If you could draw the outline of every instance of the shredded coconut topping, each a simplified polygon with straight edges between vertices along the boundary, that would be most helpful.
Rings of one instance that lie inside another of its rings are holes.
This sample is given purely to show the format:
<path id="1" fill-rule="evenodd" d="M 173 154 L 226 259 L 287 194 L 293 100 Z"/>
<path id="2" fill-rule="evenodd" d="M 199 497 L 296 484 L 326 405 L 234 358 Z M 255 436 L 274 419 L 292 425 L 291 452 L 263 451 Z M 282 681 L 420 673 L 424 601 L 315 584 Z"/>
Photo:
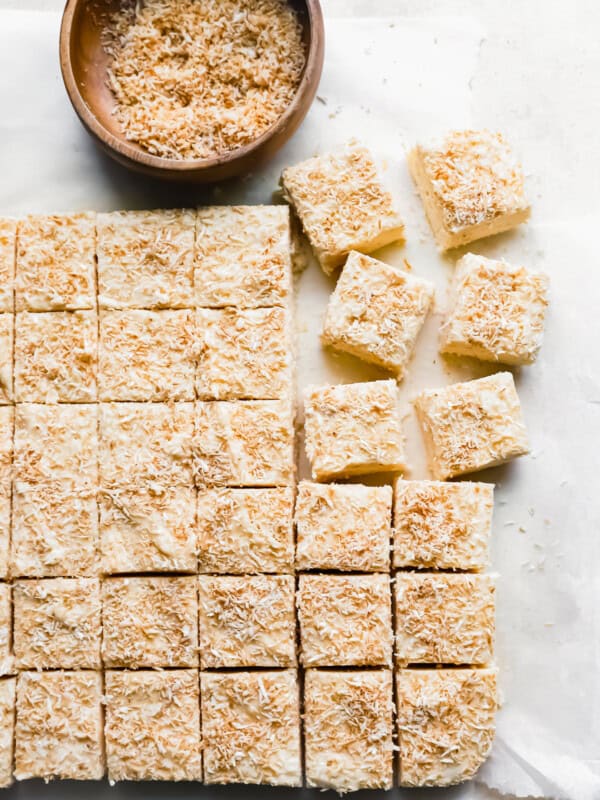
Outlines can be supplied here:
<path id="1" fill-rule="evenodd" d="M 13 449 L 14 407 L 10 406 L 0 406 L 0 486 L 8 489 L 12 475 Z"/>
<path id="2" fill-rule="evenodd" d="M 14 734 L 15 720 L 16 678 L 2 678 L 0 682 L 0 788 L 7 788 L 13 784 L 13 778 Z"/>
<path id="3" fill-rule="evenodd" d="M 14 285 L 16 242 L 17 220 L 10 218 L 0 217 L 0 312 L 11 312 L 14 308 Z"/>
<path id="4" fill-rule="evenodd" d="M 13 399 L 13 348 L 14 326 L 14 319 L 12 314 L 4 313 L 0 313 L 0 404 L 4 404 L 11 403 Z"/>
<path id="5" fill-rule="evenodd" d="M 14 661 L 12 653 L 12 612 L 11 585 L 4 583 L 0 583 L 0 677 L 14 672 Z"/>

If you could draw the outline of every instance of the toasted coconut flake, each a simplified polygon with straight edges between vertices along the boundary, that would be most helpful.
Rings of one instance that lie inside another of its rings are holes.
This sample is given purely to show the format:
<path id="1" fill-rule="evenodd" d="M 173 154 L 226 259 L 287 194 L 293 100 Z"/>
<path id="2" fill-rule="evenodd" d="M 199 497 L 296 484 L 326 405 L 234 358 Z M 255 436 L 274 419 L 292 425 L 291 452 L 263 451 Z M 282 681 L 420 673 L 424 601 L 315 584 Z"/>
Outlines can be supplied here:
<path id="1" fill-rule="evenodd" d="M 14 670 L 14 663 L 12 641 L 12 593 L 10 584 L 2 582 L 0 585 L 0 676 L 11 674 Z"/>
<path id="2" fill-rule="evenodd" d="M 11 527 L 11 496 L 10 481 L 6 481 L 0 484 L 0 579 L 6 579 L 9 575 L 9 558 Z"/>
<path id="3" fill-rule="evenodd" d="M 14 287 L 16 243 L 17 220 L 12 218 L 0 217 L 0 312 L 12 312 L 14 309 Z"/>
<path id="4" fill-rule="evenodd" d="M 13 778 L 14 737 L 15 721 L 16 689 L 16 678 L 2 678 L 0 682 L 0 788 L 7 788 L 13 784 Z"/>
<path id="5" fill-rule="evenodd" d="M 14 407 L 10 406 L 0 406 L 0 487 L 7 489 L 13 473 L 13 449 Z"/>
<path id="6" fill-rule="evenodd" d="M 0 313 L 0 404 L 10 404 L 13 400 L 13 350 L 14 328 L 14 315 L 6 313 Z"/>

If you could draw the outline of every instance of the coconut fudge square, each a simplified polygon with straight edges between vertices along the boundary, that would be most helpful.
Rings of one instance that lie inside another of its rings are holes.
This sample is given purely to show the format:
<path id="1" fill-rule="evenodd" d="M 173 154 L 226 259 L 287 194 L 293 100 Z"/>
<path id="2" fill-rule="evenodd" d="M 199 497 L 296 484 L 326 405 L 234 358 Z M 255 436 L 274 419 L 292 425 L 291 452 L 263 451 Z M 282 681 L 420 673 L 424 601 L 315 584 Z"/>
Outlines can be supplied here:
<path id="1" fill-rule="evenodd" d="M 497 465 L 529 452 L 528 440 L 520 404 L 512 374 L 507 371 L 483 378 L 451 385 L 440 389 L 425 391 L 416 398 L 415 408 L 423 432 L 430 470 L 434 479 L 443 480 Z"/>
<path id="2" fill-rule="evenodd" d="M 196 485 L 200 488 L 215 486 L 262 487 L 291 485 L 295 474 L 294 451 L 294 433 L 292 421 L 292 409 L 289 401 L 276 401 L 233 401 L 197 402 L 196 407 L 196 428 L 194 440 L 193 457 Z"/>
<path id="3" fill-rule="evenodd" d="M 152 311 L 135 309 L 131 310 L 101 312 L 100 320 L 99 373 L 99 395 L 101 401 L 194 401 L 195 339 L 194 311 L 189 310 L 166 310 Z"/>
<path id="4" fill-rule="evenodd" d="M 289 210 L 287 206 L 259 206 L 219 206 L 199 208 L 197 214 L 195 256 L 195 294 L 197 307 L 228 307 L 247 308 L 287 305 L 290 301 L 292 286 L 292 271 Z"/>
<path id="5" fill-rule="evenodd" d="M 137 671 L 120 671 L 106 670 L 105 677 L 106 722 L 105 727 L 106 757 L 109 781 L 135 780 L 202 781 L 200 722 L 199 676 L 197 670 Z"/>
<path id="6" fill-rule="evenodd" d="M 100 308 L 116 309 L 137 308 L 190 308 L 194 306 L 193 289 L 193 261 L 195 214 L 191 210 L 174 209 L 150 211 L 121 211 L 98 215 L 98 300 Z"/>
<path id="7" fill-rule="evenodd" d="M 29 483 L 64 481 L 95 486 L 97 482 L 97 406 L 93 404 L 67 404 L 53 405 L 28 403 L 16 406 L 14 443 L 15 475 L 17 479 Z"/>
<path id="8" fill-rule="evenodd" d="M 394 206 L 392 196 L 383 187 L 373 158 L 367 149 L 353 143 L 340 151 L 312 158 L 284 170 L 281 181 L 285 197 L 301 221 L 305 233 L 323 270 L 329 275 L 341 264 L 351 250 L 369 253 L 389 243 L 403 238 L 404 230 L 403 222 Z"/>
<path id="9" fill-rule="evenodd" d="M 409 153 L 408 164 L 425 209 L 432 231 L 440 249 L 444 251 L 510 229 L 527 220 L 530 214 L 530 206 L 525 196 L 524 177 L 521 167 L 503 136 L 487 130 L 453 131 L 431 146 L 417 146 Z"/>
<path id="10" fill-rule="evenodd" d="M 534 362 L 542 344 L 549 280 L 545 274 L 530 271 L 521 266 L 514 266 L 503 261 L 489 259 L 473 254 L 467 254 L 457 262 L 452 281 L 450 309 L 440 330 L 440 352 L 515 365 L 526 365 Z"/>
<path id="11" fill-rule="evenodd" d="M 276 399 L 289 397 L 293 392 L 292 371 L 293 360 L 289 312 L 285 309 L 276 307 L 251 309 L 201 309 L 197 310 L 198 350 L 199 355 L 196 384 L 198 397 L 203 400 Z"/>
<path id="12" fill-rule="evenodd" d="M 333 790 L 343 793 L 367 789 L 391 789 L 393 782 L 393 683 L 391 670 L 359 671 L 320 670 L 310 669 L 305 673 L 304 690 L 304 736 L 307 786 Z"/>
<path id="13" fill-rule="evenodd" d="M 241 783 L 246 784 L 263 784 L 298 787 L 302 785 L 302 776 L 300 748 L 300 720 L 298 679 L 296 670 L 219 673 L 201 673 L 201 705 L 204 769 L 204 779 L 207 784 Z"/>
<path id="14" fill-rule="evenodd" d="M 30 778 L 88 780 L 100 780 L 104 774 L 102 691 L 102 677 L 99 671 L 61 671 L 46 672 L 21 672 L 17 680 L 17 710 L 15 752 L 15 779 L 22 780 Z"/>
<path id="15" fill-rule="evenodd" d="M 0 313 L 0 404 L 10 404 L 13 400 L 13 351 L 14 329 L 14 315 L 6 313 Z"/>
<path id="16" fill-rule="evenodd" d="M 404 375 L 415 346 L 417 338 L 433 301 L 434 286 L 429 282 L 354 251 L 349 254 L 328 305 L 321 338 L 324 344 L 391 371 L 400 379 Z"/>
<path id="17" fill-rule="evenodd" d="M 105 667 L 154 668 L 183 667 L 195 667 L 198 663 L 197 615 L 198 611 L 196 578 L 191 576 L 183 577 L 162 576 L 158 577 L 107 577 L 102 584 L 103 631 L 102 656 Z"/>
<path id="18" fill-rule="evenodd" d="M 397 386 L 394 380 L 339 385 L 309 386 L 304 393 L 305 415 L 305 448 L 312 470 L 312 479 L 319 481 L 361 474 L 388 471 L 401 471 L 405 469 L 404 439 L 401 426 Z"/>
<path id="19" fill-rule="evenodd" d="M 11 312 L 14 310 L 14 286 L 16 247 L 17 220 L 0 216 L 0 313 Z"/>
<path id="20" fill-rule="evenodd" d="M 355 484 L 321 484 L 303 481 L 299 484 L 295 513 L 295 520 L 297 533 L 296 564 L 298 570 L 324 570 L 378 572 L 389 572 L 390 560 L 389 556 L 391 531 L 392 491 L 390 486 L 372 487 Z"/>
<path id="21" fill-rule="evenodd" d="M 184 486 L 163 487 L 154 483 L 146 487 L 103 489 L 99 493 L 100 535 L 102 559 L 102 568 L 105 573 L 155 572 L 196 572 L 195 492 L 193 488 Z"/>
<path id="22" fill-rule="evenodd" d="M 396 656 L 400 665 L 423 663 L 484 665 L 489 663 L 493 656 L 495 621 L 495 588 L 493 579 L 490 575 L 398 572 L 395 581 L 396 633 Z"/>
<path id="23" fill-rule="evenodd" d="M 495 669 L 407 669 L 398 671 L 396 678 L 400 787 L 449 786 L 472 778 L 490 753 L 495 733 L 495 716 L 498 705 L 497 696 L 497 674 Z"/>
<path id="24" fill-rule="evenodd" d="M 88 484 L 76 485 L 60 482 L 52 482 L 31 484 L 15 480 L 13 487 L 13 510 L 10 568 L 12 577 L 30 577 L 93 576 L 99 573 L 99 561 L 98 510 L 95 487 Z"/>
<path id="25" fill-rule="evenodd" d="M 97 397 L 97 316 L 95 311 L 49 312 L 41 313 L 21 312 L 16 315 L 15 336 L 15 398 L 17 402 L 55 403 L 93 403 Z"/>
<path id="26" fill-rule="evenodd" d="M 15 291 L 16 311 L 47 311 L 93 309 L 96 305 L 95 264 L 96 234 L 96 214 L 89 212 L 66 215 L 33 215 L 19 221 L 17 237 Z"/>
<path id="27" fill-rule="evenodd" d="M 217 576 L 200 575 L 199 580 L 199 602 L 200 659 L 202 669 L 238 667 L 282 667 L 293 666 L 296 662 L 295 642 L 296 634 L 294 601 L 295 585 L 293 575 Z"/>
<path id="28" fill-rule="evenodd" d="M 137 486 L 156 483 L 164 486 L 193 484 L 191 457 L 191 445 L 194 428 L 194 403 L 143 403 L 125 402 L 100 405 L 100 425 L 99 461 L 100 481 L 103 488 Z"/>
<path id="29" fill-rule="evenodd" d="M 446 482 L 422 480 L 409 481 L 397 479 L 394 489 L 394 528 L 393 567 L 398 568 L 413 567 L 421 569 L 475 571 L 482 571 L 488 565 L 493 507 L 494 484 L 470 482 Z"/>
<path id="30" fill-rule="evenodd" d="M 392 656 L 392 641 L 391 596 L 389 576 L 383 575 L 347 575 L 300 575 L 297 603 L 300 628 L 301 660 L 304 667 L 351 666 L 391 666 Z"/>
<path id="31" fill-rule="evenodd" d="M 201 573 L 253 574 L 258 573 L 292 573 L 294 564 L 294 546 L 293 517 L 294 495 L 290 488 L 245 489 L 227 488 L 218 488 L 198 492 L 197 505 L 198 554 L 198 568 Z"/>
<path id="32" fill-rule="evenodd" d="M 14 613 L 14 649 L 16 667 L 22 669 L 100 669 L 101 614 L 100 587 L 99 580 L 94 578 L 53 578 L 36 580 L 20 580 L 15 583 L 13 591 Z"/>
<path id="33" fill-rule="evenodd" d="M 9 575 L 10 544 L 11 532 L 11 496 L 10 479 L 0 484 L 0 579 L 6 579 Z"/>
<path id="34" fill-rule="evenodd" d="M 16 696 L 16 678 L 12 677 L 0 679 L 0 789 L 7 788 L 13 784 L 14 737 Z"/>
<path id="35" fill-rule="evenodd" d="M 12 673 L 14 670 L 14 665 L 12 641 L 12 594 L 11 585 L 0 581 L 0 676 Z"/>
<path id="36" fill-rule="evenodd" d="M 3 488 L 8 487 L 12 476 L 13 466 L 13 441 L 14 419 L 14 408 L 11 406 L 0 406 L 0 486 Z"/>

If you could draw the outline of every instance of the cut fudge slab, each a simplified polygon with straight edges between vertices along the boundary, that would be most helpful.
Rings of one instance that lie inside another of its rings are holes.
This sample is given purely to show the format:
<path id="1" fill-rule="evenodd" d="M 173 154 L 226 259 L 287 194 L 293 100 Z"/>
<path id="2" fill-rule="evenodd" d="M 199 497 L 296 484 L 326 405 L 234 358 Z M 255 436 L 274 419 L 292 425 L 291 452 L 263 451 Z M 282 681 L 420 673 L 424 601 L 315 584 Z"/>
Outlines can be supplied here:
<path id="1" fill-rule="evenodd" d="M 0 789 L 7 788 L 13 784 L 13 778 L 14 737 L 15 721 L 16 689 L 16 678 L 12 677 L 0 679 Z"/>
<path id="2" fill-rule="evenodd" d="M 300 627 L 301 659 L 304 666 L 390 666 L 392 658 L 392 642 L 391 597 L 389 577 L 384 575 L 302 575 L 299 579 L 297 602 Z"/>
<path id="3" fill-rule="evenodd" d="M 2 582 L 0 585 L 0 676 L 14 672 L 14 663 L 12 641 L 12 620 L 13 616 L 12 607 L 12 592 L 10 584 Z"/>
<path id="4" fill-rule="evenodd" d="M 302 786 L 302 773 L 300 755 L 300 723 L 298 677 L 295 670 L 220 673 L 201 673 L 202 730 L 204 746 L 204 779 L 207 784 L 240 783 L 291 786 Z"/>
<path id="5" fill-rule="evenodd" d="M 196 403 L 196 429 L 194 441 L 194 464 L 196 483 L 200 488 L 219 485 L 261 487 L 290 485 L 293 481 L 295 472 L 294 457 L 294 436 L 291 404 L 287 401 L 215 401 Z"/>
<path id="6" fill-rule="evenodd" d="M 530 207 L 525 196 L 523 170 L 502 135 L 485 130 L 452 131 L 440 141 L 428 147 L 419 145 L 410 152 L 408 159 L 409 167 L 421 198 L 435 238 L 441 250 L 448 250 L 488 236 L 508 230 L 527 220 L 530 214 Z"/>
<path id="7" fill-rule="evenodd" d="M 97 396 L 97 315 L 95 311 L 88 311 L 32 313 L 23 311 L 16 315 L 15 341 L 15 397 L 17 402 L 59 403 L 87 403 L 95 401 Z"/>
<path id="8" fill-rule="evenodd" d="M 54 578 L 40 580 L 18 581 L 14 584 L 13 596 L 14 608 L 14 649 L 16 666 L 20 669 L 100 669 L 101 616 L 100 583 L 96 578 Z"/>
<path id="9" fill-rule="evenodd" d="M 324 344 L 394 372 L 400 380 L 403 376 L 414 349 L 417 338 L 433 301 L 434 287 L 431 283 L 369 257 L 353 251 L 349 255 L 328 305 L 321 339 Z"/>
<path id="10" fill-rule="evenodd" d="M 107 573 L 150 572 L 196 572 L 196 536 L 194 527 L 196 496 L 193 488 L 184 486 L 168 487 L 153 484 L 147 487 L 138 488 L 102 489 L 99 496 L 100 522 L 100 533 L 103 571 Z"/>
<path id="11" fill-rule="evenodd" d="M 326 485 L 304 481 L 299 484 L 296 502 L 295 519 L 297 534 L 296 565 L 299 570 L 323 570 L 381 572 L 389 571 L 389 559 L 391 527 L 392 491 L 390 486 L 374 487 L 351 484 L 347 485 L 335 484 Z"/>
<path id="12" fill-rule="evenodd" d="M 106 578 L 102 584 L 103 631 L 102 656 L 105 667 L 156 668 L 179 667 L 194 667 L 198 665 L 197 604 L 196 577 L 151 577 Z"/>
<path id="13" fill-rule="evenodd" d="M 0 579 L 6 579 L 9 575 L 10 546 L 11 532 L 11 498 L 10 479 L 0 482 Z"/>
<path id="14" fill-rule="evenodd" d="M 294 555 L 293 516 L 294 495 L 292 490 L 287 488 L 247 489 L 220 488 L 198 492 L 197 512 L 199 567 L 201 573 L 251 574 L 256 573 L 289 573 L 293 571 Z"/>
<path id="15" fill-rule="evenodd" d="M 13 487 L 13 512 L 10 571 L 13 577 L 30 577 L 91 576 L 99 573 L 98 511 L 95 486 L 55 482 L 30 484 L 15 480 Z"/>
<path id="16" fill-rule="evenodd" d="M 395 568 L 414 567 L 426 569 L 472 571 L 481 571 L 488 565 L 493 507 L 494 484 L 469 482 L 409 481 L 400 479 L 395 482 L 394 495 L 394 533 L 393 564 Z"/>
<path id="17" fill-rule="evenodd" d="M 293 390 L 292 363 L 293 359 L 289 312 L 283 308 L 229 309 L 198 309 L 197 316 L 199 358 L 196 384 L 198 396 L 202 400 L 274 399 L 290 397 Z"/>
<path id="18" fill-rule="evenodd" d="M 69 481 L 80 484 L 85 483 L 95 486 L 97 482 L 97 406 L 93 404 L 69 404 L 53 405 L 29 404 L 17 405 L 15 415 L 15 475 L 18 480 L 31 483 L 54 481 Z"/>
<path id="19" fill-rule="evenodd" d="M 408 787 L 425 786 L 447 786 L 470 779 L 489 755 L 495 732 L 495 716 L 497 708 L 497 674 L 495 669 L 408 669 L 397 672 L 397 717 L 399 744 L 400 785 Z"/>
<path id="20" fill-rule="evenodd" d="M 13 350 L 14 328 L 14 315 L 7 313 L 0 313 L 0 404 L 8 404 L 12 402 L 13 398 Z"/>
<path id="21" fill-rule="evenodd" d="M 183 209 L 148 211 L 122 211 L 98 215 L 98 301 L 101 308 L 193 308 L 193 260 L 195 212 Z"/>
<path id="22" fill-rule="evenodd" d="M 430 469 L 434 478 L 442 480 L 498 465 L 529 451 L 528 441 L 520 404 L 511 373 L 503 372 L 491 376 L 420 393 L 415 402 L 416 412 L 423 431 Z"/>
<path id="23" fill-rule="evenodd" d="M 89 212 L 66 215 L 33 215 L 19 221 L 17 239 L 15 293 L 17 311 L 46 311 L 92 309 L 96 306 L 95 272 L 96 214 Z"/>
<path id="24" fill-rule="evenodd" d="M 361 671 L 345 671 L 308 669 L 305 674 L 304 691 L 304 725 L 306 773 L 308 786 L 334 790 L 340 793 L 356 791 L 362 789 L 391 789 L 393 781 L 393 683 L 391 670 Z"/>
<path id="25" fill-rule="evenodd" d="M 0 486 L 7 490 L 13 473 L 13 449 L 14 407 L 10 406 L 0 406 Z"/>
<path id="26" fill-rule="evenodd" d="M 535 360 L 542 343 L 549 279 L 545 274 L 529 271 L 521 266 L 513 266 L 504 261 L 494 260 L 468 253 L 457 262 L 452 281 L 450 310 L 440 330 L 440 352 L 473 357 L 488 361 L 519 365 L 530 364 Z"/>
<path id="27" fill-rule="evenodd" d="M 404 438 L 402 431 L 396 381 L 388 380 L 329 386 L 310 386 L 304 391 L 305 414 L 305 447 L 314 480 L 323 481 L 337 477 L 385 471 L 400 471 L 405 469 Z"/>
<path id="28" fill-rule="evenodd" d="M 198 209 L 195 254 L 195 286 L 196 304 L 201 307 L 231 307 L 246 308 L 287 305 L 291 297 L 292 275 L 289 210 L 286 206 L 217 206 Z"/>
<path id="29" fill-rule="evenodd" d="M 493 656 L 495 620 L 495 588 L 493 579 L 490 575 L 398 572 L 395 579 L 396 631 L 396 656 L 400 664 L 433 663 L 487 665 Z"/>
<path id="30" fill-rule="evenodd" d="M 11 312 L 14 310 L 14 286 L 16 243 L 17 220 L 0 216 L 0 313 Z"/>
<path id="31" fill-rule="evenodd" d="M 137 671 L 119 671 L 107 670 L 105 677 L 106 715 L 105 731 L 107 768 L 109 781 L 133 780 L 202 781 L 200 722 L 199 676 L 197 670 Z"/>
<path id="32" fill-rule="evenodd" d="M 258 667 L 293 666 L 296 662 L 295 642 L 296 636 L 294 605 L 295 583 L 292 575 L 217 576 L 201 575 L 199 579 L 199 617 L 201 668 Z"/>
<path id="33" fill-rule="evenodd" d="M 104 488 L 115 487 L 140 486 L 156 483 L 163 486 L 176 485 L 192 485 L 191 445 L 194 428 L 194 403 L 126 403 L 100 404 L 100 440 L 99 457 L 100 483 Z"/>
<path id="34" fill-rule="evenodd" d="M 100 401 L 181 401 L 194 399 L 194 374 L 196 354 L 194 312 L 190 310 L 168 310 L 153 311 L 135 310 L 101 312 L 100 317 L 99 384 Z"/>
<path id="35" fill-rule="evenodd" d="M 99 780 L 104 774 L 102 699 L 102 679 L 100 671 L 79 671 L 21 672 L 17 680 L 17 710 L 15 756 L 15 779 L 20 780 L 32 778 L 52 779 Z"/>
<path id="36" fill-rule="evenodd" d="M 351 250 L 369 253 L 389 243 L 403 238 L 404 227 L 390 194 L 382 185 L 374 160 L 366 148 L 353 143 L 338 152 L 315 157 L 284 170 L 281 181 L 285 197 L 299 218 L 322 269 L 329 275 L 341 264 Z"/>

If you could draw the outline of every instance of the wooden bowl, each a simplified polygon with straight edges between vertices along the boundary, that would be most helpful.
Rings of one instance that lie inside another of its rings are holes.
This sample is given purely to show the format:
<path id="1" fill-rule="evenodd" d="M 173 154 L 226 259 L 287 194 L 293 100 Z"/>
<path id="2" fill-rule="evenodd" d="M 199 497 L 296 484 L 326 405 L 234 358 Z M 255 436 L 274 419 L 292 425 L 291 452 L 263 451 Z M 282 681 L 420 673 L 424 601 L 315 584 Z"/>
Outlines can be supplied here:
<path id="1" fill-rule="evenodd" d="M 152 155 L 135 143 L 127 140 L 121 131 L 112 112 L 115 106 L 115 99 L 108 85 L 107 76 L 108 57 L 101 44 L 101 37 L 110 16 L 120 5 L 119 0 L 67 0 L 63 16 L 60 35 L 60 59 L 63 78 L 70 100 L 83 125 L 100 146 L 113 158 L 127 168 L 165 179 L 201 183 L 225 179 L 248 172 L 270 157 L 290 138 L 304 118 L 315 96 L 322 70 L 324 51 L 324 26 L 319 0 L 288 0 L 298 13 L 303 27 L 303 34 L 306 50 L 306 61 L 298 89 L 292 101 L 277 122 L 254 141 L 227 153 L 206 159 L 180 160 Z"/>

